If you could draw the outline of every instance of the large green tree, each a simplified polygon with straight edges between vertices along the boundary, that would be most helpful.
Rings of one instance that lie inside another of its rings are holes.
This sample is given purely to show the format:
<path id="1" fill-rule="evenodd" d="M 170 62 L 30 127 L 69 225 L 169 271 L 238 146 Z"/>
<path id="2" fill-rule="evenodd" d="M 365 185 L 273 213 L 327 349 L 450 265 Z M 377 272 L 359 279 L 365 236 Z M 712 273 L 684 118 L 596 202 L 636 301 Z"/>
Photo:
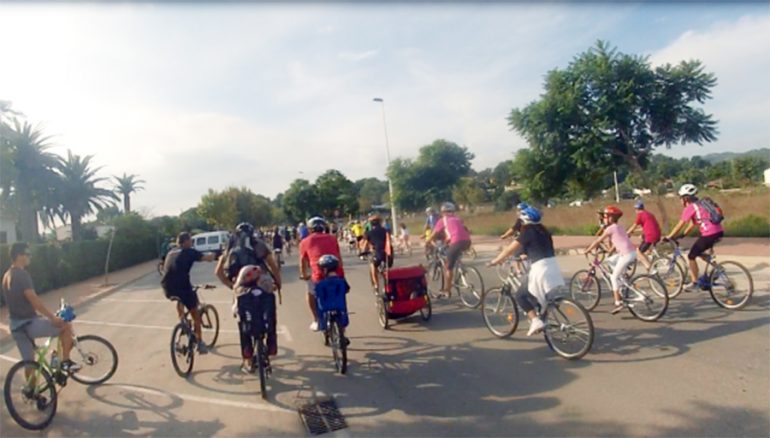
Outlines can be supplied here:
<path id="1" fill-rule="evenodd" d="M 282 198 L 283 210 L 288 220 L 294 223 L 305 220 L 311 216 L 319 213 L 320 209 L 318 202 L 318 194 L 315 186 L 305 179 L 295 179 L 284 193 Z"/>
<path id="2" fill-rule="evenodd" d="M 115 190 L 123 197 L 124 213 L 126 214 L 131 213 L 131 199 L 130 201 L 131 194 L 144 189 L 143 185 L 145 181 L 138 178 L 138 176 L 134 174 L 128 175 L 124 172 L 123 176 L 114 176 L 116 186 Z"/>
<path id="3" fill-rule="evenodd" d="M 75 242 L 81 238 L 81 221 L 86 216 L 111 205 L 118 198 L 113 191 L 99 186 L 108 180 L 102 177 L 98 177 L 97 172 L 101 169 L 92 167 L 91 161 L 93 156 L 80 156 L 68 150 L 67 158 L 58 167 L 60 179 L 55 188 L 56 197 L 61 207 L 62 220 L 69 218 L 71 224 L 72 238 Z"/>
<path id="4" fill-rule="evenodd" d="M 601 188 L 602 176 L 622 166 L 637 174 L 642 181 L 649 181 L 644 171 L 654 150 L 659 147 L 669 148 L 677 144 L 693 143 L 701 144 L 717 139 L 716 121 L 700 107 L 710 96 L 717 79 L 713 74 L 705 72 L 702 63 L 696 60 L 683 61 L 676 65 L 651 66 L 647 57 L 621 53 L 600 40 L 594 47 L 579 55 L 564 69 L 556 69 L 547 73 L 542 97 L 521 109 L 513 109 L 508 119 L 510 126 L 526 138 L 529 143 L 532 156 L 526 158 L 538 167 L 526 173 L 524 183 L 538 187 L 533 192 L 544 198 L 559 194 L 568 180 L 578 182 L 588 196 Z"/>
<path id="5" fill-rule="evenodd" d="M 336 211 L 341 215 L 355 212 L 358 210 L 357 199 L 354 183 L 352 182 L 339 171 L 331 169 L 325 172 L 317 178 L 314 185 L 318 197 L 317 202 L 318 213 L 328 217 L 333 217 Z"/>
<path id="6" fill-rule="evenodd" d="M 372 177 L 358 180 L 354 183 L 358 197 L 358 212 L 367 212 L 371 210 L 373 205 L 380 205 L 389 201 L 388 194 L 388 182 Z"/>
<path id="7" fill-rule="evenodd" d="M 272 223 L 272 207 L 269 199 L 261 195 L 254 194 L 250 189 L 244 188 L 229 187 L 220 192 L 211 189 L 202 197 L 196 212 L 211 225 L 224 230 L 234 229 L 239 222 L 247 222 L 257 227 L 268 225 Z"/>

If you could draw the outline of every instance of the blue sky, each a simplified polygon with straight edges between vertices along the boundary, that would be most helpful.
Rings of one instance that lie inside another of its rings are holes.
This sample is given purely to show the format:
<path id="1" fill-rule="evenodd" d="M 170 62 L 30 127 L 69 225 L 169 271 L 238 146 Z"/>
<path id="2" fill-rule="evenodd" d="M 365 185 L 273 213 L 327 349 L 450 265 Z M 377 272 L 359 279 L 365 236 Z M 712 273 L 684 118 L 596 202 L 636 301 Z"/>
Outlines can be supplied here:
<path id="1" fill-rule="evenodd" d="M 46 5 L 0 4 L 0 41 L 6 41 L 0 73 L 0 99 L 8 100 L 52 136 L 56 151 L 95 154 L 104 174 L 137 173 L 147 180 L 147 190 L 137 195 L 134 204 L 149 215 L 172 214 L 195 204 L 207 189 L 241 184 L 270 197 L 286 189 L 293 178 L 313 178 L 329 168 L 337 168 L 352 179 L 384 175 L 385 157 L 381 110 L 372 97 L 384 97 L 392 156 L 413 157 L 421 146 L 441 137 L 466 146 L 476 155 L 474 166 L 478 171 L 508 158 L 527 144 L 504 121 L 511 109 L 525 105 L 539 96 L 546 71 L 566 66 L 573 57 L 603 38 L 624 52 L 649 55 L 653 64 L 699 58 L 720 81 L 705 109 L 719 119 L 719 141 L 702 147 L 686 144 L 667 153 L 678 156 L 770 146 L 770 4 L 673 3 L 629 4 L 622 3 L 570 4 L 561 3 L 368 5 L 271 5 L 231 4 Z"/>

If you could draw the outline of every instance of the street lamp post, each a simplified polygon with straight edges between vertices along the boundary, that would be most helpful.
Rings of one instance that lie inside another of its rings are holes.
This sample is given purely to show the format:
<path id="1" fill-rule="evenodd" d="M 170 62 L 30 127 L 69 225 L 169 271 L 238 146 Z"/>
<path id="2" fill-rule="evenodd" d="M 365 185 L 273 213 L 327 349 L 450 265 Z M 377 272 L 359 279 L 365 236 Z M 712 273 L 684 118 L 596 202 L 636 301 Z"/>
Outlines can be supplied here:
<path id="1" fill-rule="evenodd" d="M 393 186 L 391 178 L 385 174 L 388 178 L 389 189 L 389 193 L 391 208 L 391 232 L 395 233 L 397 229 L 397 219 L 395 203 L 393 191 Z M 382 109 L 384 133 L 385 137 L 386 154 L 388 167 L 389 168 L 391 163 L 387 130 L 384 101 L 382 98 L 374 98 L 373 101 L 378 102 L 382 104 Z"/>

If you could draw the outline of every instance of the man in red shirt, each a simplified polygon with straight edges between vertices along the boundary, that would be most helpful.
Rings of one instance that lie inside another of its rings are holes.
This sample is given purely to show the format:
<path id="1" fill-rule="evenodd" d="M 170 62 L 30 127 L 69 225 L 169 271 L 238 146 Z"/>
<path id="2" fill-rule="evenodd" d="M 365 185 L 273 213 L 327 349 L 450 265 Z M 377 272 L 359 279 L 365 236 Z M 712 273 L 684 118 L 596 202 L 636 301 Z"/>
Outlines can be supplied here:
<path id="1" fill-rule="evenodd" d="M 661 230 L 658 222 L 655 216 L 651 213 L 645 210 L 644 204 L 641 199 L 637 199 L 634 206 L 637 212 L 636 220 L 633 226 L 627 231 L 630 236 L 640 226 L 642 230 L 642 241 L 637 250 L 639 260 L 641 260 L 646 269 L 649 271 L 651 267 L 651 263 L 645 254 L 651 247 L 659 242 L 661 237 Z"/>
<path id="2" fill-rule="evenodd" d="M 308 222 L 308 228 L 312 231 L 310 235 L 301 241 L 299 249 L 299 261 L 300 279 L 308 281 L 307 299 L 310 310 L 313 317 L 313 321 L 310 326 L 311 331 L 318 331 L 318 319 L 315 295 L 315 285 L 325 278 L 324 271 L 318 265 L 319 259 L 324 255 L 333 255 L 340 261 L 336 271 L 337 276 L 344 278 L 344 273 L 338 241 L 334 235 L 325 233 L 326 227 L 326 223 L 324 219 L 320 217 L 313 217 Z M 308 266 L 311 271 L 311 275 L 308 274 Z"/>

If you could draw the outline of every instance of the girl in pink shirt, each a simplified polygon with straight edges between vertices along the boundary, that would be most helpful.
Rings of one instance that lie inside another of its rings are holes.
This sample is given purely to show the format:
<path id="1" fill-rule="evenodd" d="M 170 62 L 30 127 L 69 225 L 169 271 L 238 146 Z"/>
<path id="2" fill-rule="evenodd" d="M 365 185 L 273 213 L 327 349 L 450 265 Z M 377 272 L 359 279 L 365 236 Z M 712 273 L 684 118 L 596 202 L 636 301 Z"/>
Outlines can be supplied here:
<path id="1" fill-rule="evenodd" d="M 613 249 L 618 252 L 608 260 L 614 266 L 611 278 L 615 306 L 611 312 L 614 315 L 624 308 L 620 293 L 620 279 L 628 266 L 636 260 L 636 248 L 632 242 L 624 228 L 617 222 L 623 214 L 621 210 L 614 206 L 608 206 L 601 212 L 603 221 L 607 225 L 602 234 L 586 249 L 586 254 L 592 251 L 596 248 L 606 239 L 610 239 L 611 243 L 610 253 Z"/>

